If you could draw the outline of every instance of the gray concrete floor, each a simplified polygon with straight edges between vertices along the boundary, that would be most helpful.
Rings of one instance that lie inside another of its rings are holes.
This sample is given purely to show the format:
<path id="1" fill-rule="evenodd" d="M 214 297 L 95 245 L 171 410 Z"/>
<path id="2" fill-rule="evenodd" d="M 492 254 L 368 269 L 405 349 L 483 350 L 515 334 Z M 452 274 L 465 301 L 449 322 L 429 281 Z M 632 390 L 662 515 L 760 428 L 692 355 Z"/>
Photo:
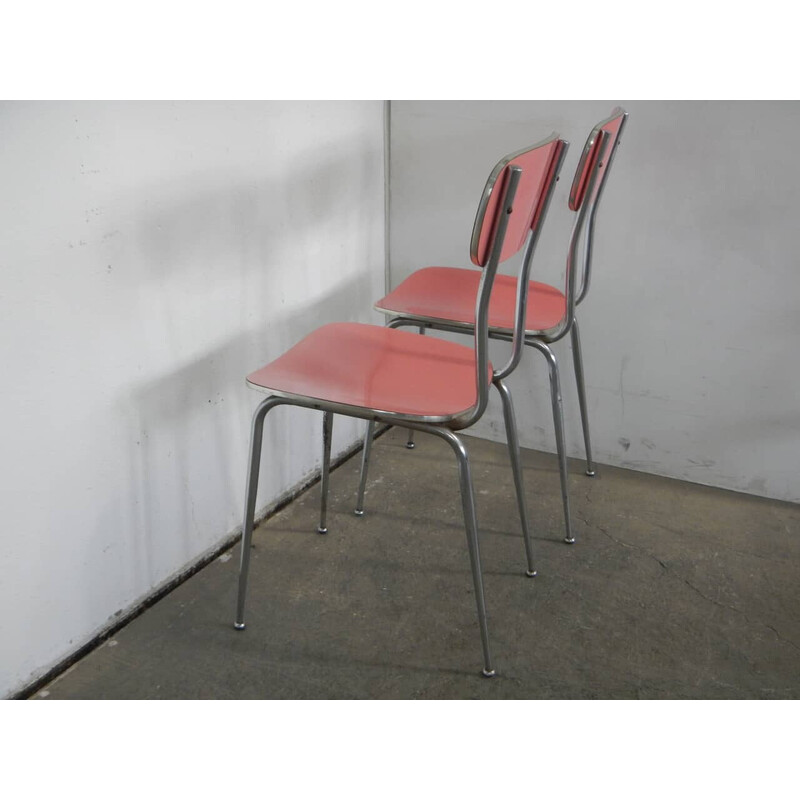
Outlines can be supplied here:
<path id="1" fill-rule="evenodd" d="M 570 483 L 577 544 L 564 544 L 555 456 L 527 450 L 523 455 L 539 577 L 527 579 L 510 469 L 504 446 L 468 437 L 476 488 L 490 634 L 497 678 L 480 677 L 481 651 L 454 459 L 446 442 L 418 435 L 415 451 L 404 448 L 405 432 L 395 428 L 375 442 L 365 517 L 352 515 L 360 459 L 354 457 L 332 473 L 328 536 L 317 535 L 318 484 L 255 530 L 246 631 L 232 629 L 239 555 L 238 545 L 188 580 L 35 695 L 51 698 L 800 698 L 800 507 L 600 465 L 596 479 L 584 477 L 581 462 L 571 462 Z"/>

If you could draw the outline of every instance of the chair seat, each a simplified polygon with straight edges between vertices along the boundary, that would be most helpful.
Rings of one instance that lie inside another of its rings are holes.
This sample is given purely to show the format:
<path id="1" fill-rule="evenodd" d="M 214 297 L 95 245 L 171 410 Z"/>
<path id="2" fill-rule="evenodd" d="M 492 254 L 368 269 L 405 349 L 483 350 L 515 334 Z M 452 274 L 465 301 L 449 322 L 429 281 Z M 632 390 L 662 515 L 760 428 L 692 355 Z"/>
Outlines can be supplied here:
<path id="1" fill-rule="evenodd" d="M 356 416 L 364 416 L 363 411 L 371 411 L 388 416 L 400 416 L 430 422 L 449 422 L 471 410 L 477 401 L 475 354 L 473 348 L 416 333 L 360 323 L 335 323 L 320 327 L 274 361 L 249 375 L 246 380 L 250 386 L 270 394 L 343 406 L 342 412 L 353 411 Z"/>
<path id="2" fill-rule="evenodd" d="M 481 276 L 478 270 L 446 267 L 428 267 L 416 271 L 390 293 L 376 303 L 375 308 L 386 313 L 474 326 L 476 300 Z M 547 334 L 559 325 L 566 313 L 566 299 L 562 292 L 547 284 L 531 281 L 529 285 L 529 293 L 526 318 L 526 333 L 533 335 Z M 517 280 L 514 276 L 497 275 L 492 291 L 489 310 L 490 329 L 513 332 L 517 285 Z"/>

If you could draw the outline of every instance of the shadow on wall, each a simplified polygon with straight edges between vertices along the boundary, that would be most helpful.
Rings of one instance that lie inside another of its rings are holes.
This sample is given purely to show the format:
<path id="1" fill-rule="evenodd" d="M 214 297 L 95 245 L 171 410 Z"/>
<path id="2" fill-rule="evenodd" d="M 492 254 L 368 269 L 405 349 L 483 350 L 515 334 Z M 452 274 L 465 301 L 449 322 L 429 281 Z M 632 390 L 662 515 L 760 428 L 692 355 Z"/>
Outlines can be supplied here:
<path id="1" fill-rule="evenodd" d="M 368 239 L 374 234 L 368 225 L 373 218 L 382 225 L 383 215 L 365 209 L 364 201 L 370 197 L 376 164 L 381 164 L 382 154 L 368 147 L 369 142 L 351 138 L 327 143 L 324 150 L 311 150 L 295 157 L 281 172 L 249 179 L 238 173 L 230 175 L 230 181 L 220 183 L 218 174 L 198 174 L 187 176 L 193 192 L 186 195 L 186 181 L 152 187 L 152 211 L 139 222 L 136 239 L 142 243 L 142 253 L 153 277 L 162 278 L 165 271 L 188 270 L 195 276 L 197 263 L 226 264 L 226 270 L 216 272 L 216 279 L 224 279 L 227 271 L 237 268 L 246 270 L 249 264 L 280 261 L 288 256 L 289 264 L 295 260 L 297 251 L 321 233 L 332 233 L 344 239 L 350 234 Z"/>
<path id="2" fill-rule="evenodd" d="M 171 537 L 184 563 L 197 555 L 209 534 L 208 525 L 199 525 L 198 514 L 207 520 L 211 506 L 227 516 L 216 525 L 216 539 L 239 524 L 240 507 L 243 503 L 246 459 L 252 413 L 262 396 L 246 387 L 245 376 L 274 358 L 334 314 L 331 310 L 342 309 L 353 295 L 355 281 L 349 281 L 288 319 L 277 316 L 262 334 L 240 334 L 161 378 L 146 382 L 120 400 L 139 435 L 130 452 L 130 484 L 135 497 L 135 563 L 145 574 L 135 576 L 136 583 L 159 581 L 155 552 L 164 546 L 162 537 Z M 264 436 L 265 467 L 261 487 L 268 480 L 273 494 L 282 492 L 298 480 L 304 441 L 309 425 L 316 436 L 321 425 L 318 412 L 288 408 L 267 417 Z M 173 514 L 165 518 L 165 512 L 175 505 L 174 494 L 178 491 L 181 502 Z M 294 341 L 284 342 L 286 331 L 294 332 Z M 270 337 L 268 330 L 277 329 L 282 335 Z M 260 507 L 266 502 L 266 495 L 261 494 Z"/>
<path id="3" fill-rule="evenodd" d="M 133 562 L 146 574 L 134 576 L 136 585 L 160 581 L 154 552 L 164 546 L 161 537 L 171 537 L 183 564 L 208 546 L 209 524 L 199 524 L 198 514 L 206 521 L 216 513 L 215 539 L 240 524 L 239 513 L 244 497 L 245 465 L 252 413 L 262 396 L 246 387 L 245 376 L 279 355 L 331 315 L 331 309 L 341 308 L 354 293 L 354 281 L 349 281 L 288 319 L 279 316 L 271 320 L 267 331 L 237 335 L 164 377 L 146 382 L 120 400 L 132 418 L 132 427 L 140 432 L 131 453 L 130 480 L 136 501 L 135 550 Z M 316 432 L 321 425 L 317 413 L 301 409 L 284 409 L 268 416 L 264 431 L 265 469 L 261 480 L 262 491 L 268 482 L 273 494 L 283 492 L 298 480 L 308 425 Z M 174 493 L 179 492 L 180 504 L 171 517 L 164 514 L 175 502 Z M 292 414 L 297 423 L 288 425 L 287 416 Z M 260 494 L 260 506 L 265 502 L 266 494 Z"/>
<path id="4" fill-rule="evenodd" d="M 138 238 L 146 255 L 144 292 L 153 291 L 161 324 L 175 343 L 192 333 L 185 319 L 193 319 L 202 342 L 212 341 L 175 370 L 138 384 L 116 399 L 130 429 L 138 433 L 128 449 L 130 549 L 126 580 L 132 586 L 153 586 L 240 524 L 250 420 L 260 397 L 245 385 L 245 376 L 282 353 L 312 330 L 329 321 L 367 321 L 374 299 L 373 270 L 383 276 L 383 263 L 369 263 L 384 215 L 365 205 L 374 193 L 374 152 L 365 154 L 366 144 L 358 141 L 337 147 L 340 157 L 298 159 L 285 178 L 227 185 L 192 194 L 162 213 L 153 213 L 138 226 Z M 260 506 L 295 484 L 307 470 L 309 426 L 318 434 L 318 412 L 290 408 L 269 416 L 265 427 L 264 470 Z M 220 286 L 237 310 L 198 320 L 198 308 L 213 307 Z M 276 287 L 288 285 L 301 304 L 285 302 Z M 119 525 L 120 508 L 107 511 Z"/>

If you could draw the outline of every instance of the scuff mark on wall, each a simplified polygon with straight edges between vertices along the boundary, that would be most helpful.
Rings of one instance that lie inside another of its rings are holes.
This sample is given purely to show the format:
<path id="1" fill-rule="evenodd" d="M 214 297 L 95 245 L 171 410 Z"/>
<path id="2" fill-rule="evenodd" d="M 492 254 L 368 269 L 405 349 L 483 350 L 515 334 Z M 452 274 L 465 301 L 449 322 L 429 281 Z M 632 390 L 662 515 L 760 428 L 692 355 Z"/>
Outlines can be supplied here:
<path id="1" fill-rule="evenodd" d="M 699 460 L 687 459 L 690 464 L 701 467 L 708 468 L 714 466 L 716 463 L 716 461 L 712 459 L 704 458 Z"/>

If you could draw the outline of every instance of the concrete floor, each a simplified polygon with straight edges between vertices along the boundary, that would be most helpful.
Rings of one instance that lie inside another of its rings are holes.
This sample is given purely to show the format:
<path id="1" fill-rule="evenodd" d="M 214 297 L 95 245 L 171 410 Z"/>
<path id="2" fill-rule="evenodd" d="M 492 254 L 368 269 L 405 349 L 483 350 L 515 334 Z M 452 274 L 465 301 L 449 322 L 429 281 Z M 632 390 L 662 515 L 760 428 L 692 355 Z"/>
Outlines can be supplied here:
<path id="1" fill-rule="evenodd" d="M 585 478 L 580 461 L 569 464 L 576 544 L 564 544 L 555 456 L 529 451 L 523 453 L 539 576 L 527 579 L 510 469 L 504 446 L 468 437 L 476 488 L 491 644 L 498 677 L 481 678 L 481 650 L 454 461 L 446 442 L 420 435 L 414 452 L 404 448 L 405 433 L 395 428 L 375 442 L 365 517 L 352 515 L 360 459 L 354 457 L 332 473 L 328 536 L 317 535 L 318 484 L 255 530 L 246 631 L 232 629 L 240 546 L 215 560 L 38 693 L 37 698 L 800 698 L 800 507 L 600 465 L 598 478 Z"/>

